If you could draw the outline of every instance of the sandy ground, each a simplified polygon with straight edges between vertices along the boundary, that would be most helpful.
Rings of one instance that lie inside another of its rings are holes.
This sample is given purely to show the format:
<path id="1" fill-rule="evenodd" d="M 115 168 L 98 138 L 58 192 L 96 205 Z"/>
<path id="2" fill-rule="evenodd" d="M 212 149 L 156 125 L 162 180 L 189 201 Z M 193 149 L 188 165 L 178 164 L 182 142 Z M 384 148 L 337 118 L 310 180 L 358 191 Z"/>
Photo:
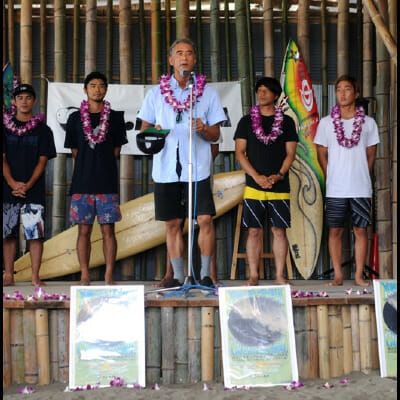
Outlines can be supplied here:
<path id="1" fill-rule="evenodd" d="M 373 370 L 368 376 L 357 371 L 343 377 L 330 379 L 328 383 L 335 386 L 329 390 L 322 387 L 326 381 L 321 379 L 307 379 L 301 380 L 304 386 L 288 392 L 281 386 L 262 388 L 254 388 L 250 390 L 225 391 L 222 383 L 209 383 L 210 391 L 203 391 L 203 383 L 188 385 L 160 385 L 160 391 L 153 390 L 149 387 L 145 389 L 131 389 L 124 387 L 116 387 L 77 392 L 64 392 L 67 384 L 54 384 L 46 386 L 34 386 L 36 391 L 31 394 L 19 394 L 18 390 L 26 385 L 15 385 L 3 389 L 3 400 L 20 400 L 24 399 L 35 400 L 122 400 L 126 399 L 149 400 L 204 400 L 208 399 L 219 400 L 270 400 L 289 399 L 298 400 L 302 399 L 313 400 L 327 399 L 340 400 L 393 400 L 397 398 L 397 379 L 391 378 L 381 378 L 378 371 Z M 338 382 L 344 378 L 349 378 L 349 382 L 344 384 Z"/>

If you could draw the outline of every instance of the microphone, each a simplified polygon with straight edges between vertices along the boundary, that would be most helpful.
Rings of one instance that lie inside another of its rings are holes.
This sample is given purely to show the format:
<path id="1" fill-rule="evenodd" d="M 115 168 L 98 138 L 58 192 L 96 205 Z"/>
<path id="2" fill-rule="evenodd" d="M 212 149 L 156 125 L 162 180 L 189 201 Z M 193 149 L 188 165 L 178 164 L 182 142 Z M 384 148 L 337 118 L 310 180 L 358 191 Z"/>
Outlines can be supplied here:
<path id="1" fill-rule="evenodd" d="M 183 77 L 193 76 L 192 77 L 196 74 L 195 73 L 194 71 L 182 70 L 181 69 L 180 74 Z"/>

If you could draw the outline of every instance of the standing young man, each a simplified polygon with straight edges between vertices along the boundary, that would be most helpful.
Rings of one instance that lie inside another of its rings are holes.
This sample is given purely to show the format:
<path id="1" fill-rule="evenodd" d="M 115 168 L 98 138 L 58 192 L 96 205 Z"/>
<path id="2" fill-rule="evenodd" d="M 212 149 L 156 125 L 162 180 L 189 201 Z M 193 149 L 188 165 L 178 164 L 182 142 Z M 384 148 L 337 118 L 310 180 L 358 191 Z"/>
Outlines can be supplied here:
<path id="1" fill-rule="evenodd" d="M 32 86 L 28 84 L 21 84 L 14 90 L 13 95 L 16 111 L 15 117 L 3 112 L 3 256 L 5 271 L 3 286 L 9 286 L 14 285 L 14 262 L 16 254 L 19 218 L 20 214 L 25 235 L 28 241 L 32 268 L 32 284 L 36 286 L 44 285 L 39 278 L 39 272 L 43 250 L 44 227 L 45 189 L 45 168 L 48 160 L 57 156 L 52 131 L 44 122 L 43 113 L 33 117 L 33 108 L 36 103 L 36 95 Z"/>
<path id="2" fill-rule="evenodd" d="M 355 284 L 368 287 L 371 283 L 364 280 L 363 275 L 368 246 L 367 227 L 370 223 L 370 216 L 372 189 L 371 174 L 374 164 L 377 144 L 379 140 L 378 128 L 374 120 L 366 115 L 363 106 L 356 107 L 356 100 L 359 96 L 360 92 L 358 84 L 355 78 L 345 75 L 338 78 L 335 84 L 335 89 L 337 104 L 333 107 L 331 115 L 321 119 L 314 141 L 317 145 L 318 159 L 326 177 L 326 216 L 329 229 L 329 250 L 334 272 L 334 279 L 327 285 L 334 286 L 343 284 L 343 277 L 341 267 L 342 245 L 342 237 L 347 213 L 350 212 L 352 220 L 355 239 Z"/>
<path id="3" fill-rule="evenodd" d="M 234 136 L 236 157 L 246 174 L 246 185 L 244 193 L 242 226 L 248 229 L 248 236 L 246 244 L 246 253 L 249 265 L 250 275 L 247 285 L 252 286 L 258 284 L 258 265 L 263 250 L 262 243 L 263 228 L 266 212 L 269 216 L 273 238 L 273 249 L 276 272 L 275 283 L 280 284 L 287 284 L 284 274 L 285 262 L 288 250 L 288 246 L 285 229 L 290 227 L 290 192 L 288 171 L 295 157 L 298 138 L 294 122 L 289 116 L 284 115 L 281 107 L 276 107 L 275 104 L 282 91 L 279 81 L 270 77 L 262 77 L 255 86 L 258 104 L 250 109 L 250 114 L 243 117 L 239 122 Z"/>
<path id="4" fill-rule="evenodd" d="M 118 190 L 118 177 L 117 160 L 120 154 L 121 146 L 127 143 L 125 124 L 122 114 L 111 109 L 109 101 L 104 100 L 107 90 L 107 79 L 101 72 L 92 72 L 84 79 L 84 92 L 87 96 L 87 101 L 85 100 L 81 103 L 80 110 L 72 113 L 67 122 L 66 135 L 64 146 L 71 149 L 72 155 L 75 163 L 71 186 L 71 195 L 70 222 L 78 225 L 77 252 L 81 270 L 81 285 L 90 285 L 89 266 L 90 254 L 91 250 L 90 239 L 94 221 L 96 215 L 101 229 L 103 240 L 103 251 L 106 265 L 105 278 L 105 283 L 109 285 L 113 284 L 113 272 L 117 249 L 117 245 L 114 229 L 115 222 L 121 220 Z"/>
<path id="5" fill-rule="evenodd" d="M 164 285 L 167 287 L 180 286 L 184 281 L 183 258 L 184 246 L 181 223 L 188 213 L 188 193 L 189 131 L 190 92 L 189 87 L 190 74 L 196 63 L 196 52 L 194 43 L 188 39 L 178 39 L 171 45 L 169 61 L 174 70 L 173 76 L 162 76 L 159 85 L 148 91 L 138 116 L 142 121 L 142 130 L 154 125 L 157 129 L 170 129 L 163 149 L 153 156 L 153 165 L 152 176 L 155 183 L 155 212 L 157 220 L 165 221 L 167 250 L 171 260 L 174 275 L 172 279 Z M 220 131 L 220 124 L 226 117 L 215 89 L 207 85 L 204 76 L 197 75 L 193 99 L 194 131 L 193 147 L 196 151 L 192 158 L 193 166 L 193 183 L 197 180 L 197 194 L 196 209 L 192 216 L 197 219 L 199 227 L 198 241 L 201 255 L 200 285 L 211 286 L 210 265 L 215 246 L 215 235 L 212 217 L 216 213 L 210 183 L 211 143 L 219 139 Z"/>

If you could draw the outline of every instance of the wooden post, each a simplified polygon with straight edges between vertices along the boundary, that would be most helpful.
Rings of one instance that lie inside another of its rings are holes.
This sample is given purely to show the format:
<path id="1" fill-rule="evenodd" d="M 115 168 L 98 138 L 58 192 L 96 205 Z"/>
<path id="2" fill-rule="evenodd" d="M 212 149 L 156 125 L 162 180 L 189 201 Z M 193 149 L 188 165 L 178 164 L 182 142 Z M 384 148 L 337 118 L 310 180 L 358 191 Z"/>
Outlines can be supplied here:
<path id="1" fill-rule="evenodd" d="M 22 83 L 27 83 L 32 84 L 32 0 L 21 0 L 21 14 L 20 45 L 21 49 L 20 58 L 20 77 Z"/>
<path id="2" fill-rule="evenodd" d="M 8 30 L 8 58 L 12 67 L 12 68 L 14 72 L 16 67 L 15 62 L 15 43 L 14 22 L 14 0 L 8 0 L 7 22 Z"/>
<path id="3" fill-rule="evenodd" d="M 59 382 L 66 383 L 69 379 L 69 316 L 69 310 L 58 310 L 57 316 L 58 318 L 58 355 L 59 363 L 58 367 L 59 371 Z"/>
<path id="4" fill-rule="evenodd" d="M 187 307 L 176 307 L 175 310 L 174 322 L 175 328 L 175 336 L 174 334 L 175 342 L 174 346 L 175 348 L 175 371 L 174 373 L 175 383 L 185 384 L 188 383 L 188 324 Z"/>
<path id="5" fill-rule="evenodd" d="M 188 383 L 195 383 L 199 382 L 201 378 L 200 371 L 200 354 L 201 346 L 200 342 L 201 324 L 201 312 L 199 307 L 188 307 Z"/>
<path id="6" fill-rule="evenodd" d="M 214 381 L 221 381 L 223 376 L 222 365 L 222 348 L 221 339 L 220 322 L 220 318 L 219 309 L 215 307 L 214 314 L 215 321 L 214 350 Z"/>
<path id="7" fill-rule="evenodd" d="M 38 380 L 38 372 L 37 359 L 36 348 L 35 325 L 35 310 L 25 309 L 23 311 L 23 326 L 24 348 L 24 369 L 25 383 L 32 384 L 36 384 Z"/>
<path id="8" fill-rule="evenodd" d="M 51 383 L 59 382 L 59 364 L 58 341 L 58 318 L 57 314 L 59 310 L 55 309 L 49 311 L 49 331 L 50 335 L 49 339 L 50 351 L 49 358 L 50 356 L 50 375 Z"/>
<path id="9" fill-rule="evenodd" d="M 49 345 L 48 316 L 48 310 L 44 309 L 35 309 L 36 325 L 36 342 L 37 348 L 38 370 L 38 385 L 46 385 L 50 383 L 50 368 Z"/>
<path id="10" fill-rule="evenodd" d="M 328 313 L 328 305 L 318 305 L 317 308 L 318 334 L 318 344 L 319 360 L 319 364 L 320 378 L 325 379 L 329 379 L 331 376 L 330 372 L 329 353 L 329 336 Z"/>
<path id="11" fill-rule="evenodd" d="M 214 307 L 202 307 L 201 310 L 201 381 L 212 381 L 214 377 L 213 375 L 214 371 L 214 329 L 215 331 Z"/>
<path id="12" fill-rule="evenodd" d="M 22 310 L 16 309 L 11 312 L 10 323 L 10 334 L 11 356 L 11 371 L 12 383 L 16 383 L 19 384 L 24 382 L 24 352 L 23 329 L 23 319 Z"/>
<path id="13" fill-rule="evenodd" d="M 161 312 L 160 308 L 154 307 L 146 308 L 146 378 L 146 382 L 150 385 L 160 381 L 161 373 L 161 320 L 160 316 Z"/>
<path id="14" fill-rule="evenodd" d="M 73 50 L 72 63 L 73 67 L 72 74 L 72 80 L 74 83 L 78 83 L 79 79 L 79 31 L 80 9 L 80 0 L 74 0 L 73 23 Z"/>
<path id="15" fill-rule="evenodd" d="M 109 83 L 113 82 L 112 81 L 112 72 L 113 50 L 113 0 L 107 0 L 106 11 L 106 72 L 105 74 Z"/>
<path id="16" fill-rule="evenodd" d="M 189 0 L 181 0 L 176 2 L 176 39 L 186 38 L 190 38 L 190 32 L 189 27 L 190 29 L 189 8 Z"/>
<path id="17" fill-rule="evenodd" d="M 358 305 L 350 305 L 351 318 L 352 338 L 352 359 L 353 371 L 360 371 L 360 335 L 359 320 L 359 316 Z"/>
<path id="18" fill-rule="evenodd" d="M 47 87 L 47 83 L 45 77 L 47 72 L 46 61 L 47 51 L 46 47 L 47 37 L 46 10 L 47 0 L 40 0 L 40 53 L 40 73 L 41 77 L 40 84 L 40 113 L 46 113 L 47 95 L 46 97 Z"/>
<path id="19" fill-rule="evenodd" d="M 297 30 L 298 44 L 303 58 L 305 63 L 308 68 L 310 67 L 310 35 L 309 30 L 310 32 L 309 23 L 309 0 L 298 0 L 298 10 L 297 15 L 298 19 L 297 26 Z"/>
<path id="20" fill-rule="evenodd" d="M 196 68 L 198 73 L 203 74 L 203 61 L 202 40 L 202 15 L 201 6 L 202 0 L 196 0 L 196 41 L 197 47 Z M 212 28 L 211 13 L 212 6 L 210 2 L 210 37 L 212 36 L 211 31 Z M 210 50 L 210 59 L 211 57 L 211 48 Z"/>
<path id="21" fill-rule="evenodd" d="M 349 73 L 349 12 L 349 0 L 338 0 L 338 11 L 337 34 L 337 77 Z"/>
<path id="22" fill-rule="evenodd" d="M 96 51 L 97 11 L 97 0 L 86 0 L 86 15 L 85 38 L 85 76 L 92 72 L 96 70 Z"/>
<path id="23" fill-rule="evenodd" d="M 306 378 L 307 372 L 306 364 L 307 364 L 307 349 L 306 316 L 306 307 L 293 307 L 293 315 L 295 331 L 295 339 L 297 360 L 299 376 Z"/>
<path id="24" fill-rule="evenodd" d="M 175 340 L 174 317 L 174 307 L 161 307 L 161 318 L 162 340 L 162 384 L 174 384 L 174 346 Z"/>
<path id="25" fill-rule="evenodd" d="M 10 309 L 3 308 L 3 386 L 6 387 L 10 386 L 12 381 L 11 378 L 11 353 L 10 330 Z"/>
<path id="26" fill-rule="evenodd" d="M 329 342 L 330 372 L 332 377 L 338 377 L 343 375 L 343 326 L 341 314 L 341 306 L 331 305 L 328 308 L 328 322 L 330 335 L 329 336 Z"/>
<path id="27" fill-rule="evenodd" d="M 320 118 L 326 116 L 328 111 L 328 84 L 327 61 L 327 19 L 326 0 L 322 0 L 321 3 L 321 62 L 322 84 L 322 110 L 320 114 Z"/>
<path id="28" fill-rule="evenodd" d="M 230 46 L 231 42 L 230 37 L 230 31 L 229 10 L 229 0 L 224 0 L 224 16 L 225 38 L 225 48 L 227 77 L 227 81 L 231 81 L 231 61 Z"/>
<path id="29" fill-rule="evenodd" d="M 342 313 L 343 335 L 343 370 L 344 374 L 348 374 L 352 372 L 353 368 L 353 361 L 352 338 L 351 314 L 350 306 L 344 305 L 342 307 Z"/>
<path id="30" fill-rule="evenodd" d="M 371 335 L 371 326 L 370 305 L 359 305 L 359 317 L 360 339 L 360 365 L 362 373 L 369 374 L 371 371 L 372 362 Z"/>
<path id="31" fill-rule="evenodd" d="M 264 40 L 264 73 L 266 76 L 275 77 L 274 66 L 274 51 L 273 28 L 273 4 L 272 0 L 263 0 L 263 18 Z"/>
<path id="32" fill-rule="evenodd" d="M 306 307 L 307 311 L 307 338 L 308 358 L 307 373 L 307 377 L 312 378 L 318 378 L 319 365 L 318 344 L 318 327 L 317 306 L 310 306 Z"/>
<path id="33" fill-rule="evenodd" d="M 379 369 L 380 367 L 378 349 L 377 329 L 375 307 L 371 307 L 370 309 L 371 315 L 371 367 L 373 369 Z"/>

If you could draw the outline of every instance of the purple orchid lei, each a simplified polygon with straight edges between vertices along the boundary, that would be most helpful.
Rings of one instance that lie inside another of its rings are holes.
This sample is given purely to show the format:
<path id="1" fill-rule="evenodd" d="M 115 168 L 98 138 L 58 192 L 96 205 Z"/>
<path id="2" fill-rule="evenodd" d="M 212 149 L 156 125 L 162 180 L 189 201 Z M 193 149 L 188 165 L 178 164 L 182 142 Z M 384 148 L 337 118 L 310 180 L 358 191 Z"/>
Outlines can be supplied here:
<path id="1" fill-rule="evenodd" d="M 103 106 L 100 117 L 100 124 L 97 136 L 93 134 L 93 130 L 91 124 L 89 108 L 89 101 L 85 100 L 81 102 L 80 111 L 81 119 L 86 140 L 92 144 L 98 144 L 104 142 L 105 140 L 109 124 L 109 118 L 111 109 L 109 101 L 103 101 Z"/>
<path id="2" fill-rule="evenodd" d="M 164 96 L 166 103 L 172 106 L 174 111 L 180 113 L 184 111 L 189 110 L 190 106 L 190 94 L 183 103 L 179 102 L 173 95 L 173 91 L 170 84 L 171 75 L 162 75 L 159 81 L 161 93 Z M 203 94 L 206 83 L 206 76 L 199 74 L 196 77 L 196 84 L 193 93 L 192 106 L 196 101 L 196 99 L 200 98 Z"/>
<path id="3" fill-rule="evenodd" d="M 356 145 L 357 145 L 360 139 L 360 135 L 362 130 L 362 125 L 365 121 L 365 112 L 364 108 L 360 106 L 356 108 L 355 118 L 354 118 L 352 135 L 350 139 L 346 138 L 344 134 L 344 130 L 343 125 L 341 118 L 340 107 L 336 104 L 332 109 L 331 116 L 333 120 L 334 129 L 338 143 L 342 146 L 347 148 L 351 148 Z"/>
<path id="4" fill-rule="evenodd" d="M 18 128 L 13 120 L 14 115 L 12 113 L 8 113 L 3 111 L 3 123 L 6 128 L 13 134 L 17 136 L 24 136 L 29 134 L 33 130 L 37 127 L 37 125 L 45 119 L 44 114 L 39 114 L 30 119 L 26 124 Z"/>
<path id="5" fill-rule="evenodd" d="M 264 144 L 267 145 L 274 143 L 277 140 L 278 136 L 282 134 L 282 126 L 284 117 L 283 110 L 283 106 L 286 102 L 281 102 L 280 106 L 275 106 L 274 121 L 272 125 L 271 132 L 267 135 L 266 135 L 262 126 L 262 118 L 258 104 L 254 106 L 250 109 L 250 113 L 252 124 L 252 128 L 258 140 Z"/>

